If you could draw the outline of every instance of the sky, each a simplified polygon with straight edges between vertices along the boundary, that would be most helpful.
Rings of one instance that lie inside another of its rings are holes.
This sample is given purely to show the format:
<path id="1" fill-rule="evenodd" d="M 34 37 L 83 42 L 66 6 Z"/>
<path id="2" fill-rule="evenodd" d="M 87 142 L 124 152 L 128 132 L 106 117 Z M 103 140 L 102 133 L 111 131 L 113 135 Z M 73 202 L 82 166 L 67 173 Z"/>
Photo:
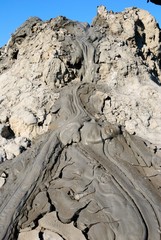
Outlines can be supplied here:
<path id="1" fill-rule="evenodd" d="M 43 20 L 48 20 L 56 17 L 61 15 L 73 20 L 77 20 L 78 21 L 91 23 L 93 18 L 96 16 L 97 10 L 97 6 L 102 5 L 106 6 L 107 10 L 113 10 L 114 12 L 118 12 L 123 10 L 126 8 L 134 6 L 140 8 L 144 9 L 151 13 L 156 19 L 161 28 L 161 6 L 150 3 L 147 3 L 147 0 L 0 0 L 1 13 L 0 14 L 0 47 L 7 43 L 12 33 L 26 20 L 30 17 L 35 16 L 40 18 Z"/>

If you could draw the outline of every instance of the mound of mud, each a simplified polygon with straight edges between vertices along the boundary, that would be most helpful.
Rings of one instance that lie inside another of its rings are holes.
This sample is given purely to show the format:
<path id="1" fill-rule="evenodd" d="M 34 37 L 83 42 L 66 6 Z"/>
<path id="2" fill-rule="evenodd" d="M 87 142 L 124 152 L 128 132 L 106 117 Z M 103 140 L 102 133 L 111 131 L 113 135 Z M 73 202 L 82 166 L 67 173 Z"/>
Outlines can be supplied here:
<path id="1" fill-rule="evenodd" d="M 98 240 L 102 239 L 119 240 L 161 240 L 161 110 L 160 106 L 161 98 L 161 46 L 160 41 L 161 31 L 155 20 L 148 12 L 135 8 L 129 8 L 120 13 L 109 12 L 101 5 L 91 26 L 86 23 L 76 22 L 62 17 L 58 17 L 45 22 L 35 17 L 29 19 L 21 26 L 16 31 L 6 45 L 0 49 L 0 173 L 0 239 L 7 240 L 53 240 Z"/>

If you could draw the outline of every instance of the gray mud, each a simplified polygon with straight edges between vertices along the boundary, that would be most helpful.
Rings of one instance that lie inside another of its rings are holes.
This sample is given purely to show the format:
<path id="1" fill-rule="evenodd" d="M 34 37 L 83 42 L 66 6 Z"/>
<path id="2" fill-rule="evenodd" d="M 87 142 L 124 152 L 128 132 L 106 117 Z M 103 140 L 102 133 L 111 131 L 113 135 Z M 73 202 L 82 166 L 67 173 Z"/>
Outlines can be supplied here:
<path id="1" fill-rule="evenodd" d="M 142 127 L 128 131 L 129 121 L 135 120 L 138 105 L 130 105 L 133 110 L 129 108 L 125 98 L 121 101 L 128 110 L 123 122 L 113 112 L 113 119 L 110 118 L 110 109 L 116 96 L 122 96 L 123 92 L 128 92 L 129 88 L 124 85 L 127 77 L 122 75 L 123 68 L 118 67 L 124 90 L 119 86 L 112 87 L 112 82 L 105 82 L 104 75 L 109 66 L 106 57 L 112 61 L 112 57 L 107 56 L 115 52 L 108 50 L 103 64 L 101 60 L 101 44 L 107 45 L 111 33 L 112 42 L 118 29 L 117 22 L 111 31 L 107 20 L 111 14 L 100 8 L 98 14 L 92 26 L 84 23 L 74 22 L 61 17 L 50 22 L 53 31 L 64 29 L 67 33 L 62 43 L 62 35 L 58 32 L 58 38 L 68 55 L 58 55 L 67 70 L 61 76 L 63 68 L 59 68 L 61 77 L 55 74 L 52 60 L 45 84 L 49 85 L 52 91 L 59 94 L 58 100 L 50 103 L 49 112 L 52 117 L 47 131 L 33 137 L 31 130 L 28 136 L 32 142 L 31 146 L 11 160 L 3 161 L 0 166 L 0 176 L 4 181 L 0 189 L 0 240 L 24 240 L 29 239 L 37 240 L 60 239 L 71 240 L 95 240 L 99 239 L 120 240 L 161 240 L 161 221 L 160 168 L 161 164 L 160 151 L 160 142 L 156 143 L 158 138 L 147 128 Z M 34 36 L 30 29 L 37 24 L 43 24 L 40 19 L 34 18 L 24 25 L 15 33 L 7 46 L 8 55 L 3 59 L 3 64 L 11 58 L 11 50 L 18 51 L 16 40 L 21 38 L 21 43 L 26 39 Z M 158 94 L 160 93 L 160 85 L 152 80 L 149 73 L 147 79 L 148 85 L 143 82 L 140 88 L 147 85 L 153 87 Z M 120 15 L 120 19 L 127 14 L 139 15 L 141 10 L 131 9 Z M 144 72 L 145 64 L 141 66 L 140 71 L 140 77 Z M 119 112 L 118 103 L 111 111 Z M 138 93 L 139 87 L 134 94 L 133 101 Z M 15 124 L 10 124 L 17 138 L 14 128 Z M 130 69 L 128 78 L 131 79 L 130 73 L 135 69 Z M 122 42 L 116 38 L 114 44 Z M 135 115 L 127 117 L 130 111 Z M 104 66 L 104 74 L 100 71 Z M 75 51 L 70 51 L 70 46 Z M 152 102 L 155 106 L 155 98 Z M 136 62 L 141 60 L 136 58 Z M 146 140 L 146 131 L 148 132 Z M 68 81 L 64 80 L 68 77 Z"/>

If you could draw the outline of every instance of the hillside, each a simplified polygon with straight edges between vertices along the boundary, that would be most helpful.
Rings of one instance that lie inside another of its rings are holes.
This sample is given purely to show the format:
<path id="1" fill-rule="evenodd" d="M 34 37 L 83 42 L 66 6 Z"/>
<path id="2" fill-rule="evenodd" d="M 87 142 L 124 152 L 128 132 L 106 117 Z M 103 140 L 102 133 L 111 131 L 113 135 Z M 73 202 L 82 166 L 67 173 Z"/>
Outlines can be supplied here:
<path id="1" fill-rule="evenodd" d="M 62 240 L 98 240 L 102 239 L 132 240 L 161 240 L 161 110 L 160 106 L 161 98 L 161 31 L 154 18 L 146 11 L 136 8 L 129 8 L 122 12 L 118 13 L 109 12 L 101 5 L 92 24 L 73 21 L 61 16 L 45 21 L 35 17 L 29 19 L 13 33 L 7 44 L 0 49 L 0 208 L 0 239 L 7 240 L 47 240 L 51 239 Z"/>

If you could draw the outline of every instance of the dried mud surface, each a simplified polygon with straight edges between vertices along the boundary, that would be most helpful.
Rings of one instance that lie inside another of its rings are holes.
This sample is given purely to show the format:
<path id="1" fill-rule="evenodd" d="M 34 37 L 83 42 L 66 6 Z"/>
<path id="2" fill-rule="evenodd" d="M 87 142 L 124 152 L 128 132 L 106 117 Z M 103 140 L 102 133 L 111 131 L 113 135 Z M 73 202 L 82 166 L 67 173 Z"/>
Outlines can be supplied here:
<path id="1" fill-rule="evenodd" d="M 12 37 L 6 46 L 1 49 L 1 73 L 0 77 L 2 97 L 1 104 L 1 131 L 0 197 L 0 239 L 7 240 L 47 240 L 51 239 L 62 240 L 95 240 L 99 239 L 120 240 L 161 240 L 161 148 L 160 133 L 161 129 L 160 92 L 160 30 L 153 17 L 143 10 L 132 8 L 116 14 L 107 11 L 102 5 L 98 9 L 98 13 L 91 26 L 87 24 L 75 22 L 62 17 L 43 22 L 37 18 L 32 18 L 22 25 Z M 156 37 L 148 36 L 150 27 Z M 10 75 L 10 84 L 6 81 Z"/>

